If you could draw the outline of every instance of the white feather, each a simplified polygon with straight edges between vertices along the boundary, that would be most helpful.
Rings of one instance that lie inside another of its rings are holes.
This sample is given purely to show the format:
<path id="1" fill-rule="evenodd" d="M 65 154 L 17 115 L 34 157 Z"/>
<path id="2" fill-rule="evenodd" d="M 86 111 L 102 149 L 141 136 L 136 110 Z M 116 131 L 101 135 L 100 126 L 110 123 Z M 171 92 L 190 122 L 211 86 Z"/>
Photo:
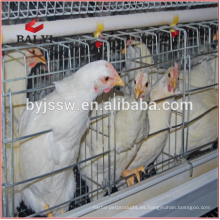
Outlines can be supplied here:
<path id="1" fill-rule="evenodd" d="M 131 41 L 127 49 L 127 53 L 126 54 L 127 58 L 125 66 L 122 70 L 121 78 L 123 79 L 125 83 L 125 87 L 123 88 L 122 89 L 123 92 L 127 94 L 130 94 L 131 86 L 131 81 L 133 81 L 135 77 L 136 76 L 134 75 L 140 71 L 140 69 L 129 71 L 127 71 L 131 69 L 140 67 L 145 64 L 153 64 L 153 60 L 150 52 L 146 45 L 147 44 L 142 43 L 141 45 L 139 41 L 137 41 L 131 40 Z M 145 72 L 149 72 L 149 68 L 145 68 Z M 144 58 L 141 59 L 137 57 L 144 57 L 146 58 Z M 150 56 L 149 57 L 145 57 L 146 56 Z M 136 46 L 131 46 L 134 45 Z"/>
<path id="2" fill-rule="evenodd" d="M 218 109 L 216 108 L 211 111 L 195 121 L 190 123 L 189 127 L 187 148 L 186 149 L 187 130 L 187 126 L 185 126 L 184 133 L 184 151 L 188 151 L 203 145 L 212 141 L 216 140 L 218 136 Z M 192 110 L 189 110 L 189 121 L 190 121 L 196 118 L 207 111 L 213 107 L 218 105 L 218 90 L 210 88 L 212 89 L 208 89 L 201 91 L 191 92 L 190 98 L 190 102 L 192 102 Z M 182 151 L 182 125 L 176 129 L 171 130 L 170 137 L 170 148 L 169 145 L 169 140 L 167 140 L 166 145 L 164 151 L 174 156 L 174 154 L 180 154 Z M 174 113 L 172 113 L 171 122 L 171 126 L 182 123 L 182 115 Z M 183 101 L 180 96 L 177 101 L 179 105 L 178 112 L 182 112 L 181 107 L 181 102 Z M 185 122 L 188 122 L 188 109 L 185 112 Z M 204 150 L 211 147 L 212 144 L 204 147 L 200 150 Z M 161 162 L 162 160 L 161 154 L 158 158 L 157 162 Z M 165 155 L 163 155 L 163 161 L 169 158 Z M 163 163 L 163 169 L 168 164 Z M 171 167 L 173 161 L 170 161 L 169 164 Z M 188 95 L 186 95 L 186 101 L 188 101 Z M 162 167 L 161 166 L 157 166 L 158 170 Z"/>
<path id="3" fill-rule="evenodd" d="M 165 145 L 168 134 L 168 131 L 164 131 L 159 133 L 152 136 L 150 136 L 143 142 L 138 151 L 136 156 L 131 163 L 127 169 L 131 170 L 140 166 L 148 167 L 147 166 L 148 164 L 155 160 L 155 159 L 159 154 L 162 150 Z M 173 102 L 173 97 L 172 99 L 164 100 L 157 103 L 157 110 L 150 110 L 149 108 L 149 119 L 150 129 L 149 134 L 151 134 L 157 131 L 167 128 L 170 124 L 171 110 L 164 110 L 162 105 L 166 101 Z M 151 101 L 167 97 L 172 95 L 172 92 L 169 93 L 167 89 L 164 85 L 164 81 L 165 75 L 157 81 L 152 87 L 150 95 L 150 99 L 153 100 Z"/>
<path id="4" fill-rule="evenodd" d="M 111 115 L 110 144 L 110 165 L 111 183 L 113 183 L 114 177 L 114 167 L 115 169 L 115 182 L 119 179 L 122 173 L 135 156 L 140 146 L 143 139 L 147 138 L 149 131 L 149 123 L 147 110 L 141 110 L 139 106 L 139 110 L 133 110 L 130 108 L 129 110 L 119 110 L 115 116 L 111 110 Z M 102 118 L 94 121 L 91 125 L 93 130 L 89 129 L 86 133 L 86 136 L 82 140 L 79 160 L 81 161 L 85 159 L 102 153 L 103 152 L 108 151 L 108 137 L 102 135 L 101 133 L 108 134 L 108 117 L 104 117 L 102 127 Z M 104 157 L 101 156 L 95 159 L 91 162 L 82 163 L 80 166 L 80 170 L 82 174 L 82 178 L 86 181 L 90 191 L 91 191 L 100 187 L 94 181 L 98 182 L 98 184 L 103 185 L 108 178 L 108 166 L 109 162 L 107 153 Z M 134 95 L 130 96 L 121 94 L 116 90 L 116 98 L 112 97 L 111 101 L 112 105 L 115 103 L 120 104 L 120 109 L 122 108 L 122 98 L 131 105 L 135 101 Z M 95 193 L 90 197 L 94 200 L 103 196 L 103 193 L 100 189 L 97 194 Z M 107 114 L 108 111 L 94 111 L 92 113 L 92 117 L 103 114 Z M 114 137 L 116 139 L 116 153 L 114 148 Z M 102 108 L 102 104 L 100 101 L 99 108 Z M 140 105 L 140 100 L 138 100 L 139 105 Z M 116 161 L 115 158 L 115 152 L 116 154 Z M 106 97 L 104 100 L 108 100 Z"/>
<path id="5" fill-rule="evenodd" d="M 79 151 L 81 137 L 89 126 L 89 122 L 88 114 L 89 110 L 82 110 L 82 103 L 87 102 L 89 103 L 95 99 L 97 94 L 94 88 L 95 82 L 101 78 L 107 76 L 114 77 L 114 72 L 106 66 L 107 61 L 98 61 L 86 65 L 74 74 L 58 82 L 55 82 L 55 91 L 45 97 L 47 103 L 52 102 L 56 103 L 75 102 L 75 106 L 74 110 L 69 110 L 64 108 L 61 112 L 57 109 L 50 111 L 47 105 L 45 114 L 43 107 L 37 115 L 36 102 L 33 110 L 25 110 L 20 118 L 19 131 L 19 136 L 24 136 L 51 129 L 51 132 L 25 139 L 20 142 L 20 163 L 19 176 L 20 180 L 28 179 L 60 169 L 70 165 L 76 163 Z M 25 204 L 36 212 L 44 210 L 47 203 L 50 208 L 73 198 L 75 190 L 75 179 L 71 168 L 60 173 L 20 185 L 16 188 L 15 203 L 17 206 L 23 200 Z M 68 204 L 53 210 L 53 214 L 57 215 L 61 209 L 68 210 Z M 43 100 L 39 100 L 37 103 L 39 105 Z"/>

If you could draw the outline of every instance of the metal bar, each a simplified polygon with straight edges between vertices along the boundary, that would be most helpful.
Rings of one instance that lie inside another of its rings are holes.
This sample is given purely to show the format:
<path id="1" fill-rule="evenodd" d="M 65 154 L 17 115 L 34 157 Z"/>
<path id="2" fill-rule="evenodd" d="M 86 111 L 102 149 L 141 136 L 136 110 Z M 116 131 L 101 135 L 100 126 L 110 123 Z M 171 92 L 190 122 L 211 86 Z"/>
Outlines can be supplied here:
<path id="1" fill-rule="evenodd" d="M 2 133 L 3 139 L 1 140 L 4 140 L 6 137 L 5 138 L 6 132 L 5 128 L 6 124 L 6 116 L 5 99 L 2 95 L 4 93 L 4 83 L 2 82 L 2 94 L 1 93 L 2 98 L 1 101 L 2 99 Z M 6 188 L 8 186 L 7 177 L 7 160 L 6 149 L 6 145 L 3 141 L 3 148 L 4 164 L 4 172 L 5 184 Z M 6 216 L 9 216 L 8 198 L 8 190 L 9 189 L 5 188 L 5 211 L 3 207 L 3 209 L 5 212 Z M 3 82 L 4 78 L 4 57 L 2 57 L 2 80 Z"/>
<path id="2" fill-rule="evenodd" d="M 21 137 L 10 140 L 11 139 L 4 139 L 3 142 L 4 144 L 11 143 L 22 140 L 28 138 L 39 135 L 47 133 L 52 131 L 52 129 L 48 129 L 50 130 L 47 130 L 40 132 L 29 135 L 28 135 Z"/>
<path id="3" fill-rule="evenodd" d="M 24 58 L 24 64 L 25 74 L 26 78 L 28 74 L 27 73 L 26 60 L 26 58 L 25 53 L 22 52 L 17 48 L 18 49 L 14 48 L 13 49 L 14 50 L 22 54 L 23 54 Z M 7 45 L 4 45 L 7 47 L 11 49 L 12 49 L 12 48 Z M 2 49 L 2 51 L 3 51 L 3 50 Z"/>
<path id="4" fill-rule="evenodd" d="M 13 117 L 12 104 L 12 100 L 11 91 L 9 88 L 9 94 L 10 94 L 9 98 L 10 108 L 10 129 L 11 139 L 13 139 Z M 14 153 L 13 144 L 12 142 L 11 145 L 11 181 L 13 185 L 14 183 L 14 158 L 13 158 L 14 156 L 13 151 Z M 14 200 L 14 187 L 12 187 L 12 208 L 11 215 L 13 218 L 14 214 L 15 207 Z M 7 164 L 4 165 L 7 167 Z"/>
<path id="5" fill-rule="evenodd" d="M 172 160 L 178 160 L 179 162 L 184 158 L 180 158 L 182 157 L 182 153 L 180 153 L 180 154 L 172 156 L 170 155 L 169 154 L 167 155 L 171 157 L 170 158 L 158 163 L 157 165 L 153 165 L 148 167 L 148 169 L 150 169 L 154 168 L 154 167 L 164 163 L 168 162 Z M 212 143 L 216 141 L 211 141 L 213 142 L 210 142 L 200 146 L 200 147 L 195 148 L 192 150 L 187 153 L 192 152 L 198 150 L 202 148 L 207 145 L 208 145 Z M 116 180 L 116 184 L 118 183 L 122 180 L 126 180 L 126 179 L 136 175 L 137 174 L 132 174 L 130 175 L 125 177 L 121 177 L 117 182 Z M 167 171 L 173 168 L 170 168 L 165 171 Z M 186 162 L 189 164 L 191 163 Z M 139 172 L 141 172 L 140 170 Z M 165 172 L 164 170 L 163 172 Z"/>
<path id="6" fill-rule="evenodd" d="M 28 179 L 12 184 L 11 183 L 6 186 L 7 185 L 3 184 L 1 185 L 4 186 L 7 188 L 18 185 L 28 182 L 38 179 L 49 176 L 49 175 L 54 174 L 58 174 L 58 173 L 71 168 L 85 162 L 89 160 L 91 160 L 98 157 L 103 155 L 109 153 L 109 151 L 105 151 L 104 153 L 101 153 L 97 155 L 91 157 L 76 163 L 69 166 L 67 166 L 63 168 L 50 172 L 46 174 L 41 175 Z"/>
<path id="7" fill-rule="evenodd" d="M 218 106 L 215 106 L 206 111 L 202 114 L 193 119 L 188 122 L 183 123 L 183 122 L 177 125 L 176 125 L 166 128 L 160 130 L 149 134 L 148 137 L 152 136 L 161 132 L 174 128 L 181 126 L 184 124 L 185 125 L 189 124 L 197 120 L 207 114 L 211 111 L 216 108 L 218 108 Z M 184 126 L 183 127 L 184 129 Z"/>
<path id="8" fill-rule="evenodd" d="M 182 59 L 172 59 L 167 61 L 157 63 L 155 64 L 150 64 L 139 67 L 129 69 L 125 71 L 120 71 L 119 73 L 127 72 L 136 70 L 144 68 L 148 68 L 146 67 L 150 68 L 159 64 L 169 63 L 173 61 L 174 63 L 175 61 L 177 62 Z M 205 53 L 193 56 L 194 57 L 206 55 L 210 53 L 211 55 L 211 53 L 215 53 L 218 51 L 212 51 L 214 52 Z M 174 51 L 169 51 L 171 52 L 175 52 L 179 50 L 172 50 Z M 166 54 L 164 53 L 160 53 L 157 55 Z M 134 58 L 130 58 L 132 59 L 128 59 L 130 60 L 134 60 Z M 136 62 L 138 62 L 137 60 Z"/>
<path id="9" fill-rule="evenodd" d="M 113 184 L 115 184 L 116 176 L 116 143 L 117 145 L 116 140 L 116 134 L 117 136 L 116 131 L 116 113 L 114 110 L 114 173 Z M 115 92 L 114 94 L 114 100 L 115 98 Z"/>
<path id="10" fill-rule="evenodd" d="M 81 44 L 83 44 L 88 47 L 88 56 L 87 54 L 88 58 L 88 62 L 90 63 L 90 48 L 88 43 L 83 42 L 79 40 L 68 38 L 66 36 L 65 40 L 66 39 L 72 42 L 77 42 Z M 71 56 L 70 55 L 70 57 L 71 57 Z"/>
<path id="11" fill-rule="evenodd" d="M 182 160 L 190 165 L 190 168 L 189 173 L 190 177 L 192 177 L 193 171 L 193 166 L 191 162 L 184 158 L 182 158 Z"/>
<path id="12" fill-rule="evenodd" d="M 190 69 L 191 65 L 191 60 L 190 55 L 188 55 L 189 61 L 189 71 L 188 80 L 189 78 L 188 91 L 189 91 L 188 94 L 188 102 L 190 102 L 190 94 L 191 80 L 191 67 Z M 186 150 L 187 152 L 188 142 L 189 128 L 189 124 L 187 124 L 187 128 L 186 141 Z M 190 112 L 188 109 L 187 122 L 188 120 L 189 122 Z"/>
<path id="13" fill-rule="evenodd" d="M 59 45 L 68 49 L 68 54 L 69 54 L 68 58 L 69 64 L 68 68 L 72 69 L 71 58 L 71 56 L 70 47 L 67 46 L 62 43 L 57 43 Z M 56 43 L 56 42 L 53 41 L 53 43 Z M 48 65 L 49 65 L 49 64 L 48 63 Z"/>
<path id="14" fill-rule="evenodd" d="M 108 137 L 109 136 L 105 134 L 94 129 L 90 127 L 88 128 L 104 136 Z"/>
<path id="15" fill-rule="evenodd" d="M 86 7 L 80 2 L 79 1 L 78 11 L 73 11 L 73 3 L 71 3 L 71 7 L 70 5 L 71 10 L 68 14 L 66 10 L 65 9 L 65 1 L 61 6 L 60 4 L 61 12 L 57 11 L 55 6 L 56 2 L 53 2 L 54 5 L 50 8 L 50 7 L 46 1 L 46 6 L 44 8 L 45 12 L 43 15 L 39 15 L 39 17 L 63 16 L 68 15 L 89 14 L 96 14 L 101 12 L 104 13 L 110 12 L 133 11 L 143 10 L 147 11 L 153 9 L 160 9 L 173 8 L 178 7 L 183 9 L 181 10 L 185 10 L 185 8 L 183 7 L 189 6 L 187 7 L 194 6 L 208 6 L 211 4 L 216 4 L 216 2 L 202 2 L 198 3 L 196 2 L 186 3 L 188 4 L 179 3 L 175 5 L 172 3 L 168 4 L 165 1 L 163 6 L 161 2 L 153 3 L 152 2 L 150 6 L 149 3 L 145 2 L 128 2 L 129 6 L 129 7 L 125 8 L 124 2 L 120 2 L 116 1 L 115 4 L 115 8 L 111 10 L 111 1 L 109 4 L 108 10 L 103 10 L 103 3 L 100 11 L 96 10 L 97 5 L 95 1 L 94 11 L 89 11 L 89 7 L 92 8 L 92 7 L 91 3 L 87 2 L 85 3 L 87 3 Z M 30 16 L 28 12 L 32 12 L 32 10 L 29 4 L 27 5 L 27 9 L 26 9 L 18 7 L 17 9 L 10 8 L 10 1 L 8 4 L 8 16 L 3 17 L 5 16 L 2 15 L 2 20 L 11 20 L 19 18 L 19 19 L 32 18 L 36 17 L 37 16 L 39 11 L 39 7 L 38 4 L 44 2 L 33 2 L 34 7 L 37 8 L 36 13 L 36 14 L 32 13 Z M 10 10 L 11 9 L 11 14 L 17 14 L 16 18 L 9 14 Z M 49 9 L 52 9 L 53 9 L 53 13 L 49 13 Z M 2 7 L 2 14 L 5 12 L 4 7 Z M 85 8 L 87 9 L 84 13 L 83 9 Z M 27 16 L 24 15 L 26 11 L 27 10 Z M 20 5 L 20 2 L 17 2 L 18 5 Z M 120 4 L 120 3 L 122 3 L 122 8 Z M 130 4 L 134 4 L 134 8 L 132 5 Z M 137 5 L 141 5 L 140 7 Z"/>
<path id="16" fill-rule="evenodd" d="M 173 15 L 179 14 L 179 23 L 185 23 L 193 21 L 195 22 L 203 20 L 203 21 L 217 19 L 217 7 L 212 7 L 212 8 L 189 10 L 180 11 L 182 10 L 161 12 L 138 13 L 130 15 L 123 15 L 108 16 L 102 17 L 102 20 L 105 24 L 105 31 L 118 30 L 127 28 L 146 27 L 154 25 L 162 24 L 170 24 L 173 19 Z M 94 18 L 90 18 L 78 19 L 60 20 L 58 24 L 57 21 L 44 22 L 45 29 L 41 30 L 41 35 L 46 35 L 48 32 L 55 37 L 69 36 L 82 34 L 93 33 L 96 28 L 97 24 L 97 18 L 93 17 Z M 23 28 L 22 23 L 17 25 L 4 26 L 2 27 L 4 35 L 3 43 L 13 43 L 16 39 L 13 34 L 12 30 L 16 32 L 18 35 L 22 35 L 26 36 L 27 34 Z M 74 30 L 67 28 L 72 25 L 75 27 Z M 35 39 L 39 39 L 42 37 L 38 34 Z M 128 22 L 131 17 L 134 22 Z M 56 31 L 57 28 L 60 31 Z M 160 16 L 157 15 L 160 13 Z"/>
<path id="17" fill-rule="evenodd" d="M 111 156 L 109 152 L 108 155 L 108 188 L 107 188 L 109 196 L 110 196 L 111 186 L 111 168 L 110 170 L 111 162 Z M 108 151 L 111 152 L 110 144 L 111 144 L 110 139 L 111 135 L 110 137 L 111 131 L 111 120 L 110 122 L 111 117 L 110 119 L 111 113 L 109 109 L 108 111 L 108 115 L 109 113 L 108 118 Z M 109 93 L 109 99 L 108 97 L 109 102 L 111 102 L 111 98 Z"/>
<path id="18" fill-rule="evenodd" d="M 217 53 L 217 51 L 209 51 L 205 53 L 195 54 L 195 56 L 189 56 L 190 50 L 198 48 L 199 38 L 204 39 L 198 33 L 198 28 L 190 25 L 181 25 L 181 24 L 171 28 L 181 31 L 177 41 L 178 48 L 173 50 L 172 49 L 172 41 L 169 49 L 162 41 L 158 40 L 158 46 L 156 43 L 156 52 L 154 42 L 147 44 L 154 48 L 149 56 L 137 56 L 134 58 L 128 59 L 122 60 L 120 55 L 120 59 L 116 58 L 117 51 L 119 47 L 115 44 L 119 41 L 109 40 L 113 37 L 120 40 L 121 46 L 119 50 L 120 52 L 122 48 L 122 41 L 126 45 L 127 36 L 133 36 L 140 41 L 142 46 L 142 33 L 150 33 L 157 38 L 159 34 L 152 34 L 156 31 L 170 33 L 169 31 L 170 27 L 151 28 L 144 30 L 133 29 L 128 32 L 116 32 L 119 34 L 104 34 L 104 40 L 88 36 L 80 36 L 78 40 L 67 38 L 64 40 L 57 42 L 35 45 L 39 48 L 46 51 L 48 60 L 48 69 L 49 73 L 44 73 L 39 75 L 43 70 L 42 68 L 37 75 L 24 77 L 22 78 L 6 80 L 2 80 L 3 85 L 8 82 L 16 81 L 24 79 L 32 79 L 33 83 L 35 78 L 40 76 L 40 82 L 42 77 L 46 78 L 47 75 L 51 76 L 51 75 L 63 73 L 66 68 L 64 64 L 68 60 L 73 63 L 73 69 L 69 66 L 67 70 L 71 70 L 75 71 L 86 63 L 96 59 L 95 53 L 90 53 L 92 47 L 88 40 L 92 43 L 95 41 L 100 41 L 104 43 L 101 52 L 101 59 L 106 59 L 115 65 L 120 66 L 119 73 L 134 71 L 146 67 L 150 68 L 152 67 L 161 65 L 165 67 L 165 64 L 176 61 L 180 62 L 184 61 L 184 77 L 186 77 L 186 72 L 187 68 L 185 68 L 186 62 L 189 58 L 189 76 L 189 88 L 184 89 L 183 93 L 168 97 L 154 101 L 157 102 L 171 98 L 176 98 L 180 96 L 188 94 L 189 99 L 190 101 L 190 92 L 201 91 L 204 89 L 209 88 L 219 84 L 215 84 L 194 89 L 190 89 L 191 61 L 192 58 Z M 110 143 L 110 135 L 104 134 L 103 129 L 103 121 L 106 116 L 108 116 L 108 132 L 114 132 L 114 138 L 117 135 L 115 129 L 111 131 L 111 113 L 103 114 L 103 100 L 102 103 L 102 114 L 91 117 L 90 121 L 100 119 L 102 120 L 102 133 L 99 129 L 98 125 L 96 123 L 96 129 L 93 129 L 92 124 L 89 129 L 95 131 L 97 138 L 98 133 L 102 135 L 103 153 L 93 157 L 103 156 L 103 188 L 100 183 L 101 179 L 96 178 L 92 171 L 91 178 L 85 175 L 85 180 L 89 180 L 94 182 L 98 185 L 94 189 L 85 195 L 91 195 L 97 192 L 97 198 L 98 196 L 98 192 L 106 189 L 110 192 L 112 183 L 117 183 L 115 175 L 116 163 L 116 150 L 111 156 L 112 149 L 110 148 L 114 145 L 114 150 L 116 149 L 117 141 L 115 138 L 113 143 Z M 187 121 L 183 121 L 179 124 L 175 123 L 175 126 L 162 129 L 153 133 L 149 134 L 149 137 L 163 131 L 167 131 L 173 128 L 183 126 L 183 130 L 187 127 L 186 143 L 182 145 L 186 147 L 185 156 L 189 154 L 192 151 L 187 151 L 189 128 L 189 124 L 196 120 L 200 119 L 202 117 L 219 106 L 215 106 L 190 121 L 189 120 L 189 110 L 188 113 Z M 16 92 L 7 92 L 5 95 L 2 91 L 2 100 L 7 98 L 11 99 L 12 95 L 15 95 L 28 92 L 34 92 L 49 89 L 53 89 L 55 85 L 43 86 L 47 84 L 38 85 L 38 88 L 34 88 Z M 58 60 L 53 54 L 53 59 L 51 59 L 52 52 L 56 50 L 55 45 L 58 49 L 62 47 L 68 48 L 68 54 L 63 54 L 61 61 L 58 55 Z M 179 161 L 179 158 L 184 155 L 181 154 L 173 156 L 163 151 L 163 154 L 169 156 L 169 160 L 163 160 L 162 162 L 150 167 L 155 167 L 159 164 L 169 163 L 173 160 Z M 123 66 L 121 64 L 126 61 L 131 61 L 135 62 L 136 68 L 125 70 L 127 71 L 121 71 Z M 97 8 L 89 5 L 89 3 L 80 3 L 81 5 L 79 9 L 81 14 L 83 14 L 85 9 L 88 14 L 91 7 L 93 11 Z M 133 10 L 139 8 L 139 3 L 134 3 L 130 2 L 128 3 L 123 3 L 124 10 Z M 144 64 L 141 60 L 150 56 L 159 60 L 155 64 L 149 65 Z M 66 13 L 66 9 L 68 10 L 69 5 L 65 5 L 64 3 L 60 3 L 51 8 L 53 8 L 62 11 L 62 14 Z M 100 5 L 100 12 L 111 11 L 111 7 L 115 7 L 113 3 L 109 4 L 102 4 L 102 8 Z M 3 145 L 11 143 L 11 149 L 13 149 L 13 143 L 19 139 L 13 139 L 13 135 L 11 131 L 11 138 L 9 139 L 3 138 Z M 156 3 L 142 3 L 142 7 L 155 8 L 163 7 L 164 6 Z M 188 36 L 186 31 L 180 27 L 196 30 L 197 34 L 195 37 Z M 22 182 L 13 184 L 14 181 L 1 185 L 7 189 L 9 187 L 13 187 L 17 184 L 22 184 Z M 57 71 L 50 72 L 51 64 L 49 58 L 53 64 L 53 68 L 55 67 L 54 62 L 58 63 L 58 68 Z M 104 138 L 108 136 L 108 150 L 104 152 Z M 75 47 L 75 43 L 84 44 L 85 48 L 83 54 L 80 48 L 77 49 L 78 44 Z M 78 198 L 81 200 L 86 196 L 82 194 L 81 189 L 82 185 L 80 180 L 80 196 L 70 201 L 73 201 Z M 210 36 L 211 38 L 211 33 L 209 30 L 209 42 L 204 42 L 201 46 L 211 46 Z M 112 173 L 112 168 L 110 167 L 112 156 L 114 156 L 114 173 Z M 71 165 L 71 167 L 83 162 L 92 161 L 93 156 L 85 160 L 75 164 Z M 5 51 L 18 50 L 20 47 L 5 48 Z M 197 43 L 196 45 L 192 45 L 188 42 L 195 38 Z M 104 157 L 108 155 L 107 161 L 109 166 L 104 166 Z M 28 136 L 21 137 L 21 140 L 30 137 L 40 134 L 39 133 Z M 184 5 L 183 3 L 179 4 L 172 3 L 170 7 L 174 7 L 177 5 Z M 52 173 L 47 173 L 44 177 L 39 176 L 35 178 L 44 178 Z M 41 212 L 44 213 L 60 205 L 55 206 L 47 210 Z M 72 50 L 73 54 L 77 54 L 78 56 L 71 55 L 70 50 Z M 179 58 L 175 60 L 177 52 L 179 54 Z M 184 119 L 184 113 L 178 112 Z M 203 145 L 192 150 L 201 149 Z M 52 47 L 48 53 L 47 47 Z M 162 52 L 158 53 L 157 49 L 161 49 Z M 174 53 L 174 55 L 171 60 L 169 57 Z M 111 55 L 115 55 L 115 60 L 110 56 Z M 52 76 L 50 79 L 50 84 L 52 84 Z M 104 171 L 106 168 L 106 176 L 105 178 Z M 169 36 L 167 36 L 167 42 L 169 42 Z M 64 170 L 56 170 L 57 173 Z M 26 48 L 34 47 L 33 46 L 26 46 Z M 114 117 L 114 128 L 116 121 Z M 53 130 L 42 131 L 45 132 L 49 132 Z M 49 9 L 46 14 L 50 14 Z M 140 67 L 136 67 L 139 65 L 144 65 Z M 169 6 L 167 2 L 165 6 Z M 61 71 L 59 67 L 63 67 Z M 4 112 L 2 108 L 2 116 Z M 50 7 L 48 3 L 47 8 Z M 183 54 L 187 56 L 182 57 Z M 156 58 L 158 54 L 160 57 Z M 150 70 L 155 71 L 153 68 Z M 167 169 L 170 170 L 171 166 Z M 195 25 L 199 26 L 199 23 Z M 182 38 L 183 34 L 185 38 Z M 88 53 L 86 50 L 88 47 Z M 57 80 L 60 80 L 59 76 Z M 11 114 L 10 117 L 14 117 Z M 98 162 L 97 164 L 97 170 L 98 168 Z M 113 182 L 111 181 L 113 176 Z M 141 61 L 136 61 L 138 59 Z M 72 9 L 74 13 L 73 7 Z M 87 187 L 85 187 L 86 191 Z"/>

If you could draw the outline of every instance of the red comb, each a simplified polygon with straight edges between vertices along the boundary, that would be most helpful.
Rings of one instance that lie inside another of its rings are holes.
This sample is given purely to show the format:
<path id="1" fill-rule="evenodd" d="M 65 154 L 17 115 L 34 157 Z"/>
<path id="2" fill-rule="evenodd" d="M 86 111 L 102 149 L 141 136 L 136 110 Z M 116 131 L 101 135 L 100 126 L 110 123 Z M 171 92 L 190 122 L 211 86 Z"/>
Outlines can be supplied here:
<path id="1" fill-rule="evenodd" d="M 144 72 L 143 70 L 140 76 L 140 78 L 138 84 L 142 85 L 143 78 L 144 74 Z"/>
<path id="2" fill-rule="evenodd" d="M 178 64 L 176 62 L 175 64 L 174 73 L 174 77 L 177 77 L 178 68 Z"/>
<path id="3" fill-rule="evenodd" d="M 107 62 L 106 65 L 107 68 L 111 69 L 114 73 L 115 77 L 119 76 L 118 75 L 118 74 L 112 65 L 113 64 L 111 64 Z"/>
<path id="4" fill-rule="evenodd" d="M 132 40 L 127 40 L 126 46 L 129 46 L 131 41 Z"/>

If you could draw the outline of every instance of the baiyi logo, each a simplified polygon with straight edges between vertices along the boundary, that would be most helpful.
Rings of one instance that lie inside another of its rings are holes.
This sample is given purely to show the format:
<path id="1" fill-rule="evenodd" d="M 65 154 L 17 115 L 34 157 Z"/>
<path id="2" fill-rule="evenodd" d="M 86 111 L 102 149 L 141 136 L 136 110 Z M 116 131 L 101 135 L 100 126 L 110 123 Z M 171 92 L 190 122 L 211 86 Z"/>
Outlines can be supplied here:
<path id="1" fill-rule="evenodd" d="M 34 20 L 25 25 L 25 30 L 29 31 L 33 33 L 35 33 L 43 29 L 44 27 L 44 25 L 42 24 L 34 28 L 34 27 L 31 26 L 35 25 L 35 18 Z"/>
<path id="2" fill-rule="evenodd" d="M 39 26 L 35 27 L 33 27 L 35 24 L 36 19 L 34 19 L 34 20 L 30 22 L 25 25 L 25 30 L 33 33 L 39 32 L 40 30 L 44 29 L 44 24 L 40 24 Z M 20 43 L 18 42 L 31 43 L 36 43 L 36 39 L 37 35 L 33 35 L 33 37 L 32 37 L 29 35 L 28 34 L 25 40 L 23 35 L 17 35 L 17 42 Z M 52 40 L 53 35 L 41 35 L 41 37 L 43 41 L 43 43 L 45 43 L 49 41 L 51 44 L 53 39 Z"/>

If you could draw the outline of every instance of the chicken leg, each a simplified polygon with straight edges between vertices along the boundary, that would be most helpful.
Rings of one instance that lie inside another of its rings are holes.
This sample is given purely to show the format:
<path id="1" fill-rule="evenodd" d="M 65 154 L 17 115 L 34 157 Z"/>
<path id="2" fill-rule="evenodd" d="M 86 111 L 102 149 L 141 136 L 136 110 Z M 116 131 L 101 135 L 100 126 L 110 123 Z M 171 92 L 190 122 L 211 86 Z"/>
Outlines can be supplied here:
<path id="1" fill-rule="evenodd" d="M 51 211 L 48 211 L 47 214 L 48 218 L 53 218 L 53 215 Z M 45 206 L 45 209 L 49 209 L 49 205 L 47 203 Z M 60 213 L 60 214 L 64 214 L 66 211 L 65 210 L 61 210 Z"/>
<path id="2" fill-rule="evenodd" d="M 66 211 L 65 210 L 61 210 L 60 213 L 60 215 L 66 213 Z"/>
<path id="3" fill-rule="evenodd" d="M 135 174 L 137 178 L 139 185 L 140 183 L 140 176 L 139 171 L 143 172 L 145 175 L 145 170 L 143 166 L 140 166 L 137 170 L 136 168 L 131 170 L 132 171 L 126 170 L 124 170 L 122 176 L 122 177 L 126 177 L 132 174 Z M 127 183 L 128 187 L 132 185 L 134 185 L 134 176 L 130 176 L 132 177 L 127 178 L 126 182 L 127 180 Z"/>
<path id="4" fill-rule="evenodd" d="M 48 218 L 53 218 L 53 215 L 51 211 L 49 211 L 46 213 Z M 45 209 L 49 209 L 50 208 L 48 204 L 45 204 Z"/>

